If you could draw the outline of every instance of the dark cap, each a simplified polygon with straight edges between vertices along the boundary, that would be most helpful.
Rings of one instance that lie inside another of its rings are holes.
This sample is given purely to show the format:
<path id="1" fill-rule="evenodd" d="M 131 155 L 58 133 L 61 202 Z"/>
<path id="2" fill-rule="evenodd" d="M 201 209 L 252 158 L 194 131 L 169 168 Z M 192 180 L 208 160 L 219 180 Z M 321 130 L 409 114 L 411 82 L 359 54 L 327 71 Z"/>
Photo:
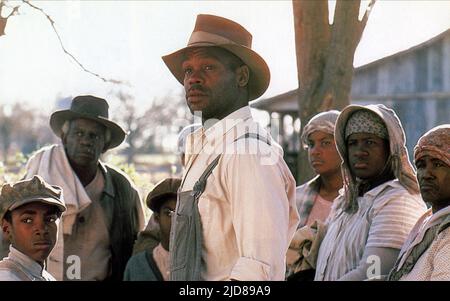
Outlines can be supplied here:
<path id="1" fill-rule="evenodd" d="M 158 212 L 162 204 L 167 198 L 172 197 L 176 197 L 179 188 L 181 184 L 181 179 L 177 178 L 166 178 L 155 185 L 154 189 L 147 195 L 146 201 L 147 205 L 153 212 Z"/>
<path id="2" fill-rule="evenodd" d="M 33 178 L 13 183 L 4 184 L 1 189 L 0 200 L 0 220 L 2 220 L 7 211 L 12 211 L 17 208 L 28 203 L 35 202 L 40 202 L 56 206 L 62 214 L 66 209 L 66 208 L 62 199 L 62 189 L 57 186 L 53 186 L 47 183 L 40 176 L 36 175 Z"/>

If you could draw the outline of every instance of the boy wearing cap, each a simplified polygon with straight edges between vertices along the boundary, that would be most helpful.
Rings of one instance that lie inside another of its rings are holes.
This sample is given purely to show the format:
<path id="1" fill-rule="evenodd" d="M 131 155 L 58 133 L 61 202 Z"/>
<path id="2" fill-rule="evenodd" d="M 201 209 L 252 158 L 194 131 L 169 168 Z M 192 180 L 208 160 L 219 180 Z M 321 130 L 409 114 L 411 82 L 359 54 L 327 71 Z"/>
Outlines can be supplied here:
<path id="1" fill-rule="evenodd" d="M 20 181 L 14 184 L 6 184 L 2 187 L 0 199 L 0 216 L 2 223 L 2 229 L 4 236 L 10 240 L 9 254 L 0 263 L 0 281 L 52 281 L 56 280 L 45 269 L 45 261 L 56 243 L 58 227 L 57 221 L 66 208 L 61 199 L 61 188 L 47 184 L 40 176 L 35 176 L 31 179 Z"/>
<path id="2" fill-rule="evenodd" d="M 165 281 L 169 280 L 169 244 L 171 224 L 171 217 L 175 210 L 177 198 L 177 192 L 181 183 L 181 179 L 175 178 L 168 178 L 158 183 L 152 191 L 147 195 L 147 206 L 153 211 L 154 219 L 159 226 L 161 242 L 156 247 L 147 249 L 131 257 L 127 264 L 124 275 L 124 281 Z"/>

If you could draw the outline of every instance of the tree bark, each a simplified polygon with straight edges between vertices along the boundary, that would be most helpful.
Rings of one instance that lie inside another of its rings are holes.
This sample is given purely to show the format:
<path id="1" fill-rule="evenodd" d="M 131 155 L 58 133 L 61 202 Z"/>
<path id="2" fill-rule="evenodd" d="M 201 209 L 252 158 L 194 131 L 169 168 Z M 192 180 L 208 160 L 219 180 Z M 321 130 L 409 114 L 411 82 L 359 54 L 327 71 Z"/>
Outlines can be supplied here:
<path id="1" fill-rule="evenodd" d="M 358 19 L 359 14 L 360 0 L 337 0 L 334 16 L 334 23 L 330 25 L 328 19 L 328 0 L 293 0 L 293 7 L 297 64 L 299 89 L 298 98 L 299 115 L 302 128 L 317 113 L 333 109 L 340 110 L 349 104 L 349 99 L 353 74 L 353 61 L 356 48 L 360 40 L 371 9 L 376 0 L 372 0 L 362 20 Z M 298 184 L 304 183 L 314 175 L 309 165 L 307 152 L 301 148 L 298 155 L 298 174 L 297 178 Z"/>

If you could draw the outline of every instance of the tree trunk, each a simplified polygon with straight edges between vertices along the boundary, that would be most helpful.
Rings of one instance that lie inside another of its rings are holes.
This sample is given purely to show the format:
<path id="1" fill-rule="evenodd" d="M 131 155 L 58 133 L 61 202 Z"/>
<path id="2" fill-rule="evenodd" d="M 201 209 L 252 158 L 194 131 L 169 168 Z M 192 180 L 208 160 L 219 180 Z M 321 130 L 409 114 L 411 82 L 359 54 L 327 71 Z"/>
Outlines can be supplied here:
<path id="1" fill-rule="evenodd" d="M 370 10 L 367 10 L 362 20 L 358 20 L 360 0 L 349 1 L 343 0 L 337 0 L 333 25 L 328 24 L 328 0 L 293 0 L 293 7 L 297 64 L 299 89 L 298 98 L 299 115 L 302 127 L 317 113 L 333 109 L 340 110 L 349 104 L 353 71 L 353 65 L 354 53 L 362 35 Z M 298 155 L 298 174 L 297 178 L 298 184 L 304 183 L 314 175 L 309 165 L 307 152 L 301 148 Z M 376 0 L 371 0 L 370 9 Z"/>

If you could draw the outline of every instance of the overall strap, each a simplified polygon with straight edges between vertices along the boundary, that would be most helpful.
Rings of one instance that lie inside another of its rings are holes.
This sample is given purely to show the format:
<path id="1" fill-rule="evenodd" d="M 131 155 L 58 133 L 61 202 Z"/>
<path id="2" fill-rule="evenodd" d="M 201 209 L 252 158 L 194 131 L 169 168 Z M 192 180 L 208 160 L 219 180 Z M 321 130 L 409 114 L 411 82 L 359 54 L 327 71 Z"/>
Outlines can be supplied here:
<path id="1" fill-rule="evenodd" d="M 194 186 L 193 191 L 193 196 L 197 196 L 201 195 L 204 191 L 208 177 L 209 177 L 214 169 L 217 165 L 220 159 L 221 155 L 218 155 L 208 166 L 206 169 L 197 181 Z M 238 141 L 239 140 L 249 138 L 253 138 L 264 142 L 269 145 L 271 145 L 271 144 L 270 140 L 266 137 L 264 137 L 256 133 L 247 133 L 243 135 L 234 140 L 234 142 Z"/>
<path id="2" fill-rule="evenodd" d="M 206 186 L 206 183 L 208 178 L 211 174 L 214 169 L 217 165 L 221 156 L 222 155 L 218 155 L 208 166 L 201 176 L 200 177 L 195 184 L 193 188 L 193 196 L 197 198 L 203 193 Z"/>

